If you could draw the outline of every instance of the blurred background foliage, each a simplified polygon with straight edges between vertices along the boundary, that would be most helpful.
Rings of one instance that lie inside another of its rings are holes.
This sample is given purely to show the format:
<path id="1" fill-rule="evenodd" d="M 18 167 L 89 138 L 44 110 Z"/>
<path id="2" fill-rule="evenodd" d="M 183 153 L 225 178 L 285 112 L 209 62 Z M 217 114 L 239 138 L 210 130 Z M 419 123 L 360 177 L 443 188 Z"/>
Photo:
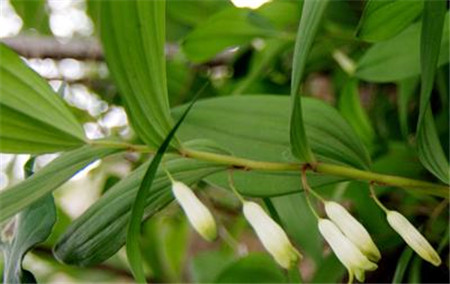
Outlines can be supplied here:
<path id="1" fill-rule="evenodd" d="M 307 62 L 303 94 L 320 99 L 337 108 L 369 149 L 374 171 L 419 179 L 437 180 L 423 168 L 413 148 L 416 123 L 419 110 L 418 74 L 418 38 L 423 1 L 377 1 L 393 5 L 384 10 L 382 6 L 374 16 L 364 10 L 365 1 L 331 1 Z M 174 107 L 190 101 L 196 91 L 207 82 L 211 82 L 204 94 L 209 97 L 249 94 L 276 94 L 281 96 L 289 93 L 291 66 L 295 37 L 302 9 L 302 1 L 274 0 L 252 9 L 235 7 L 245 1 L 168 0 L 166 11 L 166 40 L 167 75 L 170 105 Z M 118 137 L 131 141 L 138 141 L 129 125 L 122 101 L 110 77 L 98 43 L 99 2 L 95 1 L 21 0 L 1 0 L 0 39 L 25 56 L 28 64 L 48 81 L 64 99 L 83 126 L 88 138 Z M 264 251 L 239 212 L 239 202 L 227 191 L 201 181 L 198 186 L 202 200 L 212 208 L 221 226 L 221 239 L 211 244 L 204 242 L 193 232 L 179 208 L 174 204 L 145 223 L 142 238 L 142 250 L 150 282 L 278 282 L 287 282 L 288 278 Z M 27 254 L 23 267 L 32 271 L 40 282 L 133 282 L 123 249 L 102 264 L 81 268 L 61 264 L 53 258 L 51 248 L 67 226 L 118 181 L 146 160 L 141 155 L 129 153 L 122 157 L 109 157 L 88 167 L 55 193 L 58 217 L 50 238 Z M 382 251 L 383 259 L 378 270 L 367 275 L 367 282 L 447 282 L 449 277 L 447 256 L 442 267 L 435 268 L 415 256 L 387 224 L 383 215 L 369 197 L 366 182 L 344 181 L 318 188 L 324 196 L 343 202 L 369 230 Z M 271 198 L 280 222 L 306 257 L 300 267 L 304 280 L 316 283 L 345 281 L 345 271 L 319 235 L 314 218 L 306 207 L 303 194 L 294 194 Z M 386 205 L 404 213 L 416 224 L 423 224 L 422 231 L 444 255 L 448 255 L 448 201 L 386 188 L 380 196 Z M 431 98 L 431 103 L 440 139 L 448 159 L 449 116 L 448 25 L 447 21 L 437 77 Z M 29 155 L 1 154 L 0 187 L 5 188 L 23 179 L 23 166 Z M 58 155 L 40 155 L 35 161 L 39 169 Z M 66 57 L 64 50 L 77 45 L 72 57 Z M 361 19 L 368 19 L 362 26 Z"/>

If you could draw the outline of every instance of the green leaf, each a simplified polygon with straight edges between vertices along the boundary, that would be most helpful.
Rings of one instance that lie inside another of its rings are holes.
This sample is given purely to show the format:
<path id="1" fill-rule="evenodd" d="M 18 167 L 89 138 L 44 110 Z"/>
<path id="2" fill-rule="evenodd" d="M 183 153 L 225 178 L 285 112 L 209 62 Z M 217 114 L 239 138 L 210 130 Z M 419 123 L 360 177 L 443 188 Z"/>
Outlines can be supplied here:
<path id="1" fill-rule="evenodd" d="M 67 230 L 61 237 L 54 249 L 55 256 L 61 261 L 68 264 L 83 266 L 93 265 L 103 261 L 110 257 L 122 247 L 126 238 L 126 228 L 131 216 L 131 207 L 145 172 L 151 162 L 147 162 L 141 166 L 111 188 L 93 205 L 70 225 Z M 208 162 L 203 162 L 176 156 L 170 156 L 163 161 L 165 167 L 175 179 L 190 185 L 211 174 L 224 169 L 224 166 L 217 166 Z M 174 200 L 170 188 L 171 184 L 165 172 L 160 168 L 156 174 L 150 194 L 145 200 L 146 206 L 144 219 L 149 218 Z"/>
<path id="2" fill-rule="evenodd" d="M 271 257 L 266 254 L 257 253 L 253 253 L 236 261 L 225 269 L 220 274 L 214 282 L 215 283 L 286 283 L 286 279 L 282 272 L 275 262 L 273 261 Z"/>
<path id="3" fill-rule="evenodd" d="M 162 143 L 159 147 L 148 168 L 146 171 L 138 190 L 131 209 L 131 217 L 128 228 L 127 235 L 126 250 L 131 269 L 136 280 L 136 281 L 144 283 L 146 282 L 143 266 L 142 255 L 139 246 L 139 239 L 141 222 L 145 212 L 147 194 L 151 189 L 160 163 L 164 154 L 168 148 L 172 139 L 194 104 L 199 93 L 196 96 L 183 113 Z"/>
<path id="4" fill-rule="evenodd" d="M 314 38 L 318 30 L 320 22 L 328 3 L 328 0 L 305 0 L 302 11 L 302 15 L 299 26 L 294 51 L 292 77 L 291 85 L 292 109 L 290 123 L 290 144 L 292 152 L 298 159 L 308 162 L 315 162 L 315 158 L 308 142 L 307 136 L 305 132 L 304 117 L 302 114 L 302 109 L 300 97 L 300 86 L 307 60 L 308 55 L 312 46 Z"/>
<path id="5" fill-rule="evenodd" d="M 436 0 L 436 1 L 425 1 L 420 47 L 421 78 L 420 109 L 417 130 L 417 139 L 419 159 L 426 168 L 442 181 L 448 184 L 450 183 L 450 171 L 449 164 L 446 157 L 439 140 L 434 122 L 433 116 L 429 102 L 433 85 L 439 58 L 439 53 L 441 46 L 442 34 L 444 29 L 444 25 L 449 26 L 445 23 L 446 9 L 447 1 Z M 442 51 L 448 53 L 448 48 Z"/>
<path id="6" fill-rule="evenodd" d="M 63 154 L 57 158 L 41 170 L 29 178 L 20 183 L 0 192 L 0 206 L 2 209 L 2 213 L 0 216 L 0 222 L 4 221 L 32 204 L 57 188 L 86 166 L 98 159 L 118 152 L 118 149 L 112 149 L 98 148 L 89 146 L 85 146 L 80 148 Z"/>
<path id="7" fill-rule="evenodd" d="M 222 271 L 232 263 L 234 262 L 235 257 L 232 252 L 223 250 L 214 250 L 212 251 L 206 251 L 200 252 L 195 255 L 190 262 L 190 269 L 192 277 L 193 282 L 198 283 L 213 283 L 214 281 Z"/>
<path id="8" fill-rule="evenodd" d="M 81 126 L 57 94 L 51 88 L 46 81 L 27 66 L 18 55 L 3 44 L 0 44 L 0 76 L 1 80 L 0 89 L 0 106 L 1 110 L 0 121 L 0 152 L 7 153 L 40 153 L 53 152 L 70 149 L 84 144 L 84 132 Z"/>
<path id="9" fill-rule="evenodd" d="M 275 30 L 267 19 L 248 9 L 243 9 L 230 7 L 214 15 L 187 35 L 182 44 L 183 51 L 190 60 L 197 63 L 207 61 L 226 48 L 234 46 L 241 45 L 248 43 L 253 39 L 259 37 L 271 37 L 278 36 L 279 32 Z"/>
<path id="10" fill-rule="evenodd" d="M 417 135 L 417 149 L 419 158 L 424 167 L 446 184 L 450 183 L 449 179 L 450 173 L 449 164 L 439 140 L 431 110 L 429 105 L 428 108 L 425 112 L 425 116 L 419 129 Z"/>
<path id="11" fill-rule="evenodd" d="M 408 78 L 417 75 L 421 73 L 420 62 L 420 36 L 421 24 L 417 23 L 412 25 L 396 36 L 388 40 L 374 44 L 371 48 L 368 49 L 358 62 L 355 76 L 363 80 L 373 82 L 393 82 Z M 447 11 L 444 27 L 444 31 L 442 35 L 441 50 L 438 61 L 438 66 L 441 66 L 449 62 L 449 32 L 449 14 Z"/>
<path id="12" fill-rule="evenodd" d="M 22 262 L 23 258 L 30 249 L 37 244 L 45 241 L 50 234 L 53 226 L 56 221 L 56 210 L 53 198 L 50 193 L 31 205 L 18 215 L 16 222 L 17 222 L 16 232 L 13 240 L 11 244 L 2 244 L 2 249 L 4 250 L 5 264 L 3 279 L 5 283 L 30 283 L 24 279 L 32 273 L 22 270 Z"/>
<path id="13" fill-rule="evenodd" d="M 419 16 L 423 9 L 423 1 L 397 0 L 386 0 L 382 1 L 376 0 L 368 0 L 357 28 L 356 35 L 360 39 L 371 42 L 375 42 L 385 40 L 390 38 L 402 31 L 407 27 Z"/>
<path id="14" fill-rule="evenodd" d="M 396 269 L 393 278 L 392 283 L 404 283 L 403 280 L 405 273 L 406 270 L 408 266 L 413 255 L 413 251 L 408 245 L 403 251 L 397 263 Z"/>
<path id="15" fill-rule="evenodd" d="M 199 138 L 204 138 L 216 141 L 219 146 L 239 157 L 263 161 L 283 162 L 296 160 L 289 151 L 289 130 L 288 126 L 289 116 L 288 112 L 290 100 L 288 96 L 278 95 L 253 95 L 249 96 L 241 96 L 223 97 L 203 100 L 198 102 L 192 112 L 180 128 L 179 135 L 184 141 Z M 319 161 L 324 161 L 347 165 L 363 169 L 370 168 L 370 159 L 366 149 L 351 127 L 334 108 L 319 100 L 311 98 L 302 98 L 305 118 L 305 127 L 308 138 L 311 142 L 311 146 Z M 174 117 L 179 117 L 185 107 L 178 107 L 173 110 Z"/>
<path id="16" fill-rule="evenodd" d="M 17 13 L 21 17 L 23 25 L 21 29 L 33 29 L 37 30 L 41 34 L 50 34 L 48 13 L 46 7 L 46 0 L 12 0 L 11 3 Z"/>
<path id="17" fill-rule="evenodd" d="M 0 247 L 3 251 L 4 255 L 5 266 L 3 272 L 3 279 L 4 283 L 37 283 L 30 271 L 23 270 L 22 265 L 22 261 L 27 252 L 33 248 L 36 244 L 44 242 L 49 236 L 56 221 L 56 208 L 52 195 L 48 194 L 28 207 L 18 215 L 14 221 L 16 224 L 14 237 L 11 243 L 2 243 L 0 240 Z M 34 157 L 27 162 L 26 166 L 34 164 Z M 27 177 L 31 176 L 32 172 L 26 169 Z"/>
<path id="18" fill-rule="evenodd" d="M 353 129 L 358 135 L 367 147 L 371 148 L 374 142 L 375 137 L 375 133 L 372 127 L 369 117 L 364 109 L 361 104 L 359 93 L 358 84 L 358 80 L 352 79 L 345 83 L 340 94 L 338 104 L 340 112 L 342 115 L 353 128 Z"/>
<path id="19" fill-rule="evenodd" d="M 165 1 L 101 1 L 101 17 L 100 21 L 102 42 L 108 67 L 125 101 L 128 116 L 135 131 L 145 143 L 155 148 L 159 146 L 171 129 L 172 121 L 170 115 L 166 79 L 166 71 L 164 50 L 165 36 Z"/>

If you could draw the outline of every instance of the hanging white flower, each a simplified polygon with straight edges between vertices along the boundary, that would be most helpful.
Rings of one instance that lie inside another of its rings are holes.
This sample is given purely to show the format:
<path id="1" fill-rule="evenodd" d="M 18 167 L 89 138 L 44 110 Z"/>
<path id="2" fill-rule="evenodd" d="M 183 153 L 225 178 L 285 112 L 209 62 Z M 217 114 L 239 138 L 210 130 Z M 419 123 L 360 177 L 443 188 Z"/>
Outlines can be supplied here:
<path id="1" fill-rule="evenodd" d="M 421 233 L 406 219 L 403 215 L 396 211 L 387 211 L 387 220 L 390 225 L 404 240 L 415 252 L 425 260 L 438 267 L 441 263 L 441 259 L 439 255 Z"/>
<path id="2" fill-rule="evenodd" d="M 207 207 L 200 201 L 190 188 L 183 183 L 178 181 L 172 181 L 172 190 L 175 197 L 177 201 L 180 205 L 185 213 L 189 221 L 196 231 L 205 239 L 209 241 L 213 241 L 217 236 L 217 229 L 215 221 L 211 213 Z"/>
<path id="3" fill-rule="evenodd" d="M 256 202 L 244 201 L 243 206 L 243 211 L 244 215 L 256 233 L 265 248 L 273 257 L 279 265 L 286 269 L 290 269 L 297 261 L 300 255 L 300 254 L 292 245 L 283 229 L 273 220 L 266 213 Z"/>
<path id="4" fill-rule="evenodd" d="M 343 234 L 339 229 L 334 223 L 327 219 L 319 219 L 319 230 L 320 232 L 336 255 L 341 262 L 348 270 L 350 275 L 355 274 L 358 280 L 362 281 L 364 277 L 364 270 L 371 271 L 376 270 L 377 264 L 373 263 L 346 237 Z"/>
<path id="5" fill-rule="evenodd" d="M 344 207 L 339 204 L 335 202 L 331 202 L 327 201 L 325 204 L 325 209 L 327 216 L 331 219 L 350 241 L 354 243 L 369 259 L 373 261 L 377 261 L 381 258 L 381 254 L 367 231 Z"/>

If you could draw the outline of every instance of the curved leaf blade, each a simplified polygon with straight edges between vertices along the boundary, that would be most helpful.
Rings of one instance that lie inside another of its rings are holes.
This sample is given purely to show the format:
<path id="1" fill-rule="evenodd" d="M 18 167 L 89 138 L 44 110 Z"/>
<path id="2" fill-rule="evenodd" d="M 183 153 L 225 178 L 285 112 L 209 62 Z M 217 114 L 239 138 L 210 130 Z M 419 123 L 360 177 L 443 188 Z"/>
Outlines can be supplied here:
<path id="1" fill-rule="evenodd" d="M 356 77 L 369 82 L 393 82 L 408 78 L 417 75 L 421 74 L 420 59 L 420 37 L 421 23 L 415 23 L 396 36 L 388 40 L 381 42 L 375 44 L 368 49 L 358 62 L 355 74 Z M 449 62 L 449 20 L 449 14 L 447 11 L 446 15 L 438 62 L 438 66 L 442 66 Z"/>
<path id="2" fill-rule="evenodd" d="M 56 208 L 53 197 L 50 193 L 28 207 L 17 216 L 15 230 L 14 238 L 11 243 L 0 243 L 0 247 L 3 251 L 5 264 L 4 263 L 3 277 L 4 283 L 37 283 L 32 273 L 22 268 L 22 261 L 26 253 L 34 246 L 45 241 L 49 236 L 56 221 Z M 27 178 L 33 174 L 32 168 L 34 164 L 34 158 L 32 158 L 25 164 L 25 170 Z"/>
<path id="3" fill-rule="evenodd" d="M 61 99 L 51 88 L 46 81 L 26 65 L 17 54 L 4 45 L 0 43 L 0 107 L 1 111 L 0 120 L 0 151 L 6 153 L 41 153 L 54 152 L 73 148 L 85 144 L 84 131 L 73 115 L 65 105 Z"/>
<path id="4" fill-rule="evenodd" d="M 311 48 L 313 41 L 318 29 L 320 22 L 328 3 L 328 0 L 305 0 L 302 11 L 302 15 L 299 26 L 294 51 L 293 66 L 291 87 L 292 109 L 290 123 L 290 143 L 293 154 L 299 159 L 308 162 L 314 162 L 315 160 L 313 153 L 308 142 L 303 119 L 301 102 L 300 97 L 300 85 L 306 64 L 307 57 Z"/>
<path id="5" fill-rule="evenodd" d="M 144 214 L 148 192 L 150 191 L 160 163 L 164 154 L 168 148 L 172 139 L 194 104 L 200 92 L 199 92 L 183 113 L 169 133 L 157 151 L 144 175 L 133 203 L 131 210 L 131 219 L 128 227 L 126 249 L 127 254 L 133 274 L 136 280 L 141 283 L 145 283 L 146 280 L 143 268 L 143 263 L 139 245 L 140 227 Z"/>
<path id="6" fill-rule="evenodd" d="M 172 121 L 170 116 L 166 78 L 166 70 L 164 50 L 165 36 L 165 1 L 101 1 L 101 17 L 100 21 L 101 31 L 101 38 L 107 64 L 124 99 L 129 118 L 136 132 L 145 143 L 155 148 L 159 146 L 171 129 Z"/>
<path id="7" fill-rule="evenodd" d="M 259 37 L 272 37 L 277 36 L 277 32 L 270 24 L 267 20 L 258 14 L 248 9 L 243 9 L 234 7 L 230 7 L 214 15 L 202 24 L 197 26 L 192 32 L 188 34 L 182 43 L 183 51 L 190 60 L 197 63 L 204 62 L 212 58 L 217 54 L 227 48 L 248 43 L 253 39 Z"/>
<path id="8" fill-rule="evenodd" d="M 61 261 L 68 264 L 83 266 L 93 265 L 108 259 L 124 245 L 126 238 L 126 230 L 131 214 L 131 207 L 145 172 L 151 162 L 147 162 L 111 188 L 91 207 L 71 224 L 58 241 L 54 249 L 55 256 Z M 205 162 L 179 157 L 164 157 L 163 163 L 165 167 L 172 175 L 176 179 L 190 185 L 211 174 L 224 169 L 224 167 Z M 143 219 L 147 219 L 170 203 L 174 199 L 170 189 L 171 183 L 164 171 L 160 168 L 156 174 L 151 191 L 145 200 L 145 215 Z"/>
<path id="9" fill-rule="evenodd" d="M 364 41 L 375 42 L 385 40 L 394 36 L 406 28 L 419 16 L 423 9 L 423 1 L 397 0 L 387 0 L 383 1 L 375 0 L 369 0 L 366 5 L 356 31 L 356 36 Z"/>
<path id="10" fill-rule="evenodd" d="M 421 38 L 420 47 L 421 79 L 420 104 L 420 109 L 417 129 L 418 156 L 421 162 L 427 169 L 442 181 L 448 184 L 450 183 L 450 167 L 439 140 L 434 122 L 433 116 L 429 102 L 430 99 L 439 58 L 439 54 L 445 22 L 446 8 L 447 1 L 436 0 L 436 1 L 425 1 Z M 448 49 L 444 50 L 448 54 Z"/>
<path id="11" fill-rule="evenodd" d="M 180 128 L 179 133 L 180 137 L 186 140 L 205 138 L 215 141 L 223 148 L 240 157 L 257 160 L 279 162 L 294 161 L 295 159 L 290 152 L 289 143 L 289 115 L 286 111 L 289 107 L 290 100 L 288 96 L 274 95 L 253 95 L 249 96 L 240 96 L 224 97 L 202 100 L 197 103 L 195 108 Z M 351 127 L 339 113 L 336 109 L 319 100 L 305 97 L 301 99 L 305 116 L 305 127 L 308 138 L 311 142 L 311 146 L 319 161 L 343 164 L 362 169 L 370 168 L 370 159 L 367 151 L 363 144 Z M 174 117 L 179 117 L 185 107 L 178 107 L 173 110 Z"/>
<path id="12" fill-rule="evenodd" d="M 7 220 L 10 217 L 19 212 L 46 195 L 56 189 L 79 171 L 96 160 L 101 158 L 118 152 L 120 150 L 114 149 L 98 148 L 89 146 L 85 146 L 80 148 L 63 154 L 54 160 L 52 162 L 29 178 L 16 185 L 0 192 L 0 205 L 1 209 L 0 222 Z"/>

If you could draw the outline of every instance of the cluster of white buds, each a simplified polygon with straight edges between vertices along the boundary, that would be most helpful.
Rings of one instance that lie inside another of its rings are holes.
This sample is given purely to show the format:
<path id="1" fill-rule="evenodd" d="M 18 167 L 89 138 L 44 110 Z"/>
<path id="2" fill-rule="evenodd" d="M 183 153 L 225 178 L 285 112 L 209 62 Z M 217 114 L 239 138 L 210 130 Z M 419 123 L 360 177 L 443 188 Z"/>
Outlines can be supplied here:
<path id="1" fill-rule="evenodd" d="M 277 263 L 285 269 L 289 269 L 296 264 L 301 255 L 290 242 L 286 234 L 279 224 L 278 224 L 272 219 L 267 214 L 261 207 L 259 204 L 249 201 L 244 201 L 243 206 L 243 212 L 245 217 L 252 227 L 265 248 L 273 257 Z"/>
<path id="2" fill-rule="evenodd" d="M 347 269 L 351 278 L 354 274 L 359 281 L 364 281 L 365 275 L 365 271 L 374 271 L 378 266 L 374 263 L 381 258 L 381 254 L 367 231 L 343 206 L 335 202 L 325 201 L 325 210 L 331 221 L 327 219 L 319 219 L 319 230 L 338 258 Z"/>
<path id="3" fill-rule="evenodd" d="M 185 213 L 189 221 L 194 228 L 205 240 L 209 241 L 213 241 L 217 236 L 217 227 L 214 219 L 211 213 L 207 207 L 200 201 L 190 188 L 183 183 L 178 181 L 172 181 L 172 191 L 177 201 L 180 205 Z"/>
<path id="4" fill-rule="evenodd" d="M 265 248 L 273 257 L 277 263 L 285 269 L 289 269 L 296 264 L 301 255 L 291 243 L 283 229 L 273 220 L 266 213 L 257 203 L 243 200 L 243 211 L 244 215 L 256 233 Z M 215 239 L 217 235 L 217 226 L 211 213 L 208 209 L 197 197 L 190 188 L 181 182 L 172 180 L 172 191 L 175 198 L 182 208 L 191 224 L 198 233 L 206 240 L 211 241 Z"/>
<path id="5" fill-rule="evenodd" d="M 380 252 L 367 231 L 344 207 L 335 202 L 323 200 L 328 219 L 319 218 L 318 225 L 320 232 L 336 255 L 349 272 L 350 280 L 354 275 L 360 281 L 364 281 L 366 271 L 372 271 L 378 268 L 376 262 L 380 260 L 381 256 Z M 280 225 L 275 222 L 263 209 L 260 205 L 254 202 L 244 200 L 234 188 L 235 192 L 243 203 L 243 213 L 265 248 L 280 266 L 286 269 L 292 268 L 302 256 L 291 243 L 288 237 Z M 217 236 L 217 227 L 214 219 L 210 211 L 196 196 L 190 188 L 181 182 L 172 180 L 172 190 L 175 198 L 183 209 L 191 224 L 204 239 L 212 242 Z M 424 237 L 420 233 L 404 216 L 397 212 L 388 210 L 376 199 L 377 203 L 381 206 L 386 213 L 388 222 L 393 229 L 400 235 L 411 248 L 425 260 L 436 266 L 441 265 L 441 260 L 438 254 Z"/>

